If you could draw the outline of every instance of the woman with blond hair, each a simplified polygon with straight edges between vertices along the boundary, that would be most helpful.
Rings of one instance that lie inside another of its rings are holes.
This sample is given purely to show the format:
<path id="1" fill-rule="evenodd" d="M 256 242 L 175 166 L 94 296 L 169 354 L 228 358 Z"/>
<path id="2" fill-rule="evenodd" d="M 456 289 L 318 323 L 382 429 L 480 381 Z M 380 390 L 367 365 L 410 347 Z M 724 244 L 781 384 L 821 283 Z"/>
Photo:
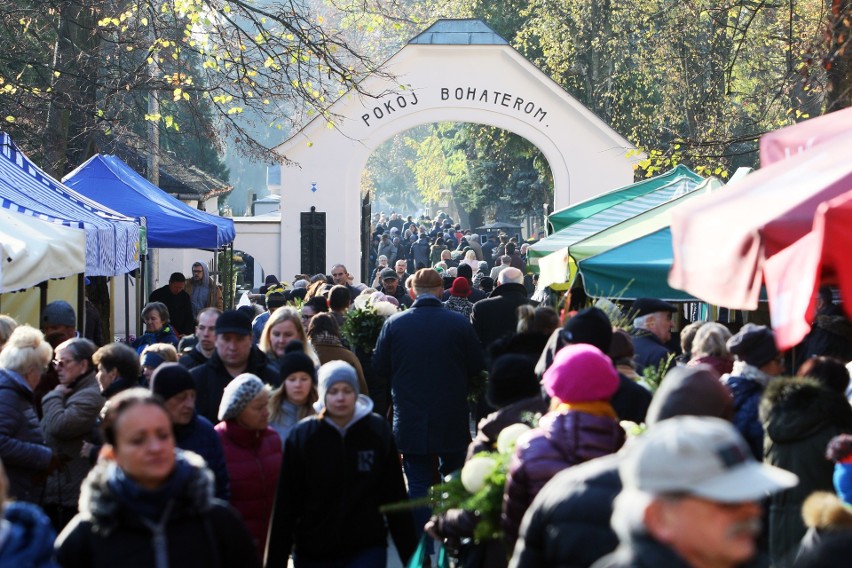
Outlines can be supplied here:
<path id="1" fill-rule="evenodd" d="M 267 356 L 271 363 L 277 366 L 277 361 L 284 356 L 287 344 L 296 339 L 302 342 L 304 351 L 319 367 L 319 359 L 309 343 L 298 311 L 292 307 L 284 306 L 273 312 L 262 331 L 258 346 Z"/>
<path id="2" fill-rule="evenodd" d="M 52 450 L 45 444 L 33 404 L 34 397 L 33 390 L 40 380 L 43 371 L 49 363 L 54 351 L 44 338 L 42 332 L 27 325 L 16 327 L 11 334 L 4 348 L 0 353 L 0 455 L 6 466 L 9 483 L 9 494 L 17 500 L 37 502 L 42 489 L 34 480 L 56 465 Z"/>

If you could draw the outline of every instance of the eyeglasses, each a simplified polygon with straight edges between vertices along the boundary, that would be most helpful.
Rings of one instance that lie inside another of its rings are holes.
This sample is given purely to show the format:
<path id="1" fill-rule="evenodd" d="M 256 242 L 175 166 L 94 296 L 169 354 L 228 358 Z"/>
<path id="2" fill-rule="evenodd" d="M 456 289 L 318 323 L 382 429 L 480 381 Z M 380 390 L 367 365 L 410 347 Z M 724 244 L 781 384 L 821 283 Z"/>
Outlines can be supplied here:
<path id="1" fill-rule="evenodd" d="M 54 364 L 57 368 L 61 368 L 77 362 L 77 361 L 73 359 L 66 360 L 58 359 L 54 359 Z"/>

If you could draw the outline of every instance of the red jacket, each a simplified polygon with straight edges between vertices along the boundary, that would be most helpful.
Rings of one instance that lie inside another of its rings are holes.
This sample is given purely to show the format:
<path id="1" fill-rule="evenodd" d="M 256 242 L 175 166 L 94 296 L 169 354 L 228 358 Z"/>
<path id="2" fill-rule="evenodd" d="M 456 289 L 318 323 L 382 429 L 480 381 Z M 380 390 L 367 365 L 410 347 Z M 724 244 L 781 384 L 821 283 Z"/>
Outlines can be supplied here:
<path id="1" fill-rule="evenodd" d="M 258 553 L 261 558 L 265 548 L 267 532 L 282 460 L 282 446 L 280 438 L 276 432 L 268 427 L 264 431 L 250 430 L 240 426 L 234 419 L 218 423 L 215 429 L 221 440 L 230 481 L 231 495 L 231 504 L 241 515 L 257 546 Z"/>

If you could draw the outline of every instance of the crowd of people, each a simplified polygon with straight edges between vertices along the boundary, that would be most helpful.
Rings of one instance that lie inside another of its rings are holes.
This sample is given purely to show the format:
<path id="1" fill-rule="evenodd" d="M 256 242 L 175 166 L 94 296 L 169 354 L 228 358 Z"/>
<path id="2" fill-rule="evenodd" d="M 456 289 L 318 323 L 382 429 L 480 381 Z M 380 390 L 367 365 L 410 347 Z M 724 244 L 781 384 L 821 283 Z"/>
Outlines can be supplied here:
<path id="1" fill-rule="evenodd" d="M 203 263 L 194 263 L 190 280 L 176 272 L 141 311 L 147 332 L 131 344 L 98 345 L 76 333 L 74 308 L 62 301 L 47 305 L 40 330 L 0 315 L 0 504 L 0 566 L 229 566 L 381 568 L 387 564 L 389 535 L 404 565 L 420 546 L 427 563 L 436 559 L 435 540 L 449 550 L 456 565 L 472 568 L 584 566 L 639 567 L 834 566 L 852 547 L 852 407 L 849 402 L 849 337 L 837 337 L 838 326 L 816 326 L 797 357 L 777 351 L 771 328 L 751 323 L 736 328 L 717 322 L 684 322 L 679 307 L 651 297 L 620 306 L 607 302 L 560 309 L 535 303 L 522 247 L 507 236 L 486 240 L 443 217 L 427 224 L 393 214 L 375 222 L 375 270 L 358 283 L 342 263 L 331 266 L 328 274 L 296 275 L 291 286 L 270 275 L 255 296 L 236 309 L 223 311 L 220 296 Z M 497 446 L 501 432 L 520 423 L 529 429 L 516 440 L 507 469 L 498 533 L 475 539 L 480 512 L 461 508 L 437 514 L 424 504 L 430 487 Z M 380 319 L 374 334 L 351 323 L 365 311 Z M 829 293 L 821 293 L 820 314 L 840 317 Z"/>

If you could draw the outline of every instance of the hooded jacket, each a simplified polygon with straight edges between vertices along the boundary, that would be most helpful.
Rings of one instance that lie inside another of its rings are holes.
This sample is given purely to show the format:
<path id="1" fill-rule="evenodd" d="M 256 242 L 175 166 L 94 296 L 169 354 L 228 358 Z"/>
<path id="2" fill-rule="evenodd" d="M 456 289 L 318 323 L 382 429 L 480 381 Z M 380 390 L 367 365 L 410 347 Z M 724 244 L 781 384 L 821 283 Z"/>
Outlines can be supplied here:
<path id="1" fill-rule="evenodd" d="M 265 565 L 270 568 L 286 566 L 291 549 L 308 560 L 334 560 L 369 547 L 386 546 L 388 527 L 403 563 L 414 553 L 415 543 L 414 522 L 408 509 L 382 515 L 378 509 L 383 505 L 405 501 L 407 497 L 400 462 L 390 429 L 384 419 L 372 413 L 372 400 L 360 394 L 352 421 L 343 429 L 319 415 L 304 419 L 292 430 L 286 441 L 275 503 L 272 515 Z"/>
<path id="2" fill-rule="evenodd" d="M 223 301 L 222 292 L 210 276 L 206 263 L 198 260 L 196 264 L 200 264 L 202 268 L 203 272 L 200 286 L 195 282 L 194 277 L 186 280 L 185 291 L 191 298 L 193 316 L 197 318 L 198 312 L 205 307 L 213 307 L 223 310 Z"/>
<path id="3" fill-rule="evenodd" d="M 852 408 L 843 395 L 823 387 L 816 381 L 799 378 L 787 378 L 770 381 L 760 405 L 760 417 L 765 433 L 764 450 L 765 462 L 795 473 L 799 478 L 799 485 L 771 496 L 769 515 L 769 534 L 770 554 L 774 564 L 782 565 L 788 555 L 793 554 L 806 531 L 801 515 L 802 504 L 813 491 L 833 491 L 833 464 L 825 458 L 825 450 L 831 438 L 842 433 L 852 433 Z"/>
<path id="4" fill-rule="evenodd" d="M 35 476 L 46 471 L 51 461 L 52 451 L 45 444 L 33 404 L 34 394 L 21 375 L 7 369 L 0 369 L 0 455 L 9 480 L 9 495 L 19 500 L 37 502 L 40 492 L 34 479 Z"/>
<path id="5" fill-rule="evenodd" d="M 103 460 L 94 468 L 83 484 L 79 513 L 60 534 L 56 541 L 57 559 L 64 568 L 111 568 L 117 566 L 124 568 L 161 568 L 163 559 L 168 567 L 250 567 L 259 566 L 255 549 L 243 523 L 226 504 L 212 497 L 213 487 L 212 475 L 205 467 L 203 459 L 190 452 L 178 452 L 178 459 L 187 461 L 192 468 L 187 486 L 172 503 L 161 539 L 157 537 L 138 511 L 118 497 L 108 484 L 110 461 Z"/>
<path id="6" fill-rule="evenodd" d="M 537 428 L 519 437 L 509 468 L 501 518 L 507 543 L 515 543 L 524 514 L 537 494 L 548 481 L 561 470 L 588 460 L 616 452 L 624 444 L 625 432 L 614 418 L 576 411 L 554 411 L 542 417 Z"/>

